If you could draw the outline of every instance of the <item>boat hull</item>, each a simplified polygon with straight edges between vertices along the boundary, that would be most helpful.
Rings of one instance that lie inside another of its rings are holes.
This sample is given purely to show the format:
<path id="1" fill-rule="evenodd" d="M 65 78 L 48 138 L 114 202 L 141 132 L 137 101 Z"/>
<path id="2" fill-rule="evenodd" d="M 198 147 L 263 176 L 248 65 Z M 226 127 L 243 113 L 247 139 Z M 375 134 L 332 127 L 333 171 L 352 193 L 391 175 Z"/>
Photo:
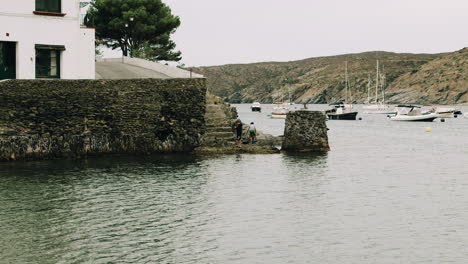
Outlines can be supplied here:
<path id="1" fill-rule="evenodd" d="M 290 104 L 288 103 L 279 103 L 274 106 L 273 110 L 271 113 L 271 118 L 276 118 L 285 119 L 290 110 Z"/>
<path id="2" fill-rule="evenodd" d="M 425 115 L 412 116 L 404 115 L 398 115 L 391 117 L 390 118 L 391 121 L 402 121 L 421 122 L 432 122 L 438 117 L 437 114 L 429 114 Z"/>
<path id="3" fill-rule="evenodd" d="M 285 119 L 287 116 L 287 114 L 271 114 L 271 118 Z"/>
<path id="4" fill-rule="evenodd" d="M 358 112 L 349 112 L 347 113 L 338 113 L 340 114 L 334 113 L 326 113 L 327 116 L 329 120 L 356 120 L 356 115 L 357 117 Z"/>
<path id="5" fill-rule="evenodd" d="M 362 112 L 365 114 L 396 114 L 397 112 L 398 111 L 384 110 L 369 110 Z"/>

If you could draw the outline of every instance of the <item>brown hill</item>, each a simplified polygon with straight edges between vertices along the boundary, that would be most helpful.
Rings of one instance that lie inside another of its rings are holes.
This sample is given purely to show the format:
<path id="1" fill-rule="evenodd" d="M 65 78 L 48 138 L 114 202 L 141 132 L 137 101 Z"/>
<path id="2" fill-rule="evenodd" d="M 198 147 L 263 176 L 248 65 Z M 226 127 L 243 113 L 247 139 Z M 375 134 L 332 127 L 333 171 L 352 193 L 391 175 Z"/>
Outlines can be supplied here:
<path id="1" fill-rule="evenodd" d="M 394 102 L 409 103 L 417 103 L 422 104 L 426 103 L 449 104 L 464 104 L 468 103 L 468 47 L 456 52 L 447 54 L 424 65 L 417 71 L 409 72 L 402 75 L 397 79 L 391 83 L 387 90 L 389 96 L 389 100 Z"/>
<path id="2" fill-rule="evenodd" d="M 416 102 L 433 103 L 460 103 L 467 102 L 466 95 L 460 95 L 466 87 L 466 77 L 460 77 L 455 81 L 451 79 L 468 70 L 466 66 L 466 49 L 459 52 L 444 54 L 402 54 L 387 52 L 371 52 L 305 59 L 300 61 L 282 62 L 271 62 L 248 64 L 238 64 L 195 68 L 194 71 L 206 76 L 208 80 L 208 89 L 218 96 L 224 97 L 227 101 L 236 103 L 258 101 L 266 103 L 288 99 L 288 89 L 290 90 L 291 98 L 295 103 L 326 103 L 335 101 L 345 97 L 345 79 L 344 75 L 345 67 L 345 61 L 347 61 L 353 102 L 362 103 L 367 99 L 367 89 L 369 77 L 373 80 L 376 74 L 375 66 L 377 57 L 382 64 L 386 79 L 388 96 L 391 102 Z M 420 92 L 414 92 L 419 86 L 423 89 L 425 84 L 430 85 L 423 97 Z M 444 65 L 443 74 L 433 76 L 432 71 L 437 69 Z M 438 87 L 443 75 L 444 82 L 451 83 Z M 430 83 L 424 76 L 430 73 Z M 412 78 L 420 76 L 422 82 Z M 453 99 L 447 93 L 456 95 Z M 429 96 L 433 92 L 440 95 Z"/>

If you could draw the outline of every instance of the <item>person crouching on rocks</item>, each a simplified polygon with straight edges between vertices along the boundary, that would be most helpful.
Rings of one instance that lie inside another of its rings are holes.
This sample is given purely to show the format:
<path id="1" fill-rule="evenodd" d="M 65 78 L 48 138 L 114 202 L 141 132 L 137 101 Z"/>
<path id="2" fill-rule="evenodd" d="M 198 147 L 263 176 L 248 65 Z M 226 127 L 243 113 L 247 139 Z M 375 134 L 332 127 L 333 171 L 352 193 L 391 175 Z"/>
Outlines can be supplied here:
<path id="1" fill-rule="evenodd" d="M 236 134 L 237 146 L 238 147 L 240 148 L 242 144 L 242 131 L 243 133 L 242 123 L 238 118 L 235 123 Z"/>
<path id="2" fill-rule="evenodd" d="M 254 122 L 251 122 L 249 128 L 248 127 L 248 131 L 250 138 L 250 142 L 251 144 L 255 144 L 256 142 L 256 129 L 254 125 Z"/>

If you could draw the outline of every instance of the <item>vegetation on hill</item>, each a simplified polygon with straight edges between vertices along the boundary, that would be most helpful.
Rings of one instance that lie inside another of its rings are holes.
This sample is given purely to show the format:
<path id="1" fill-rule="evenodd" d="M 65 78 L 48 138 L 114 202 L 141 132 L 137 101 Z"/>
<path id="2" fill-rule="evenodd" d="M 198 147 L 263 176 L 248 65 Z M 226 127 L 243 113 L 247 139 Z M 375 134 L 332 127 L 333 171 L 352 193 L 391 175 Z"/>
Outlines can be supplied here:
<path id="1" fill-rule="evenodd" d="M 445 104 L 449 105 L 454 104 L 468 104 L 468 47 L 462 50 L 444 55 L 424 65 L 417 72 L 409 72 L 402 75 L 397 79 L 391 83 L 387 90 L 390 101 L 406 103 L 416 103 L 423 104 L 428 103 Z"/>
<path id="2" fill-rule="evenodd" d="M 384 71 L 389 101 L 394 103 L 413 102 L 417 103 L 427 99 L 424 103 L 437 103 L 442 102 L 450 104 L 467 102 L 466 94 L 460 95 L 467 86 L 466 74 L 467 70 L 466 49 L 459 52 L 444 54 L 402 54 L 387 52 L 371 52 L 305 59 L 300 61 L 282 62 L 272 62 L 202 67 L 193 70 L 208 78 L 208 89 L 215 94 L 222 97 L 227 101 L 234 103 L 258 101 L 265 103 L 288 100 L 288 89 L 292 100 L 297 103 L 329 103 L 345 98 L 345 64 L 347 60 L 351 92 L 351 100 L 355 103 L 363 103 L 367 101 L 369 80 L 371 80 L 371 89 L 375 89 L 376 63 L 378 58 L 381 65 L 380 71 Z M 424 89 L 427 96 L 419 98 L 421 94 L 420 89 Z M 465 77 L 458 76 L 465 71 Z M 442 72 L 434 75 L 435 70 Z M 439 94 L 432 96 L 428 95 L 432 93 Z M 415 90 L 419 92 L 408 92 Z"/>

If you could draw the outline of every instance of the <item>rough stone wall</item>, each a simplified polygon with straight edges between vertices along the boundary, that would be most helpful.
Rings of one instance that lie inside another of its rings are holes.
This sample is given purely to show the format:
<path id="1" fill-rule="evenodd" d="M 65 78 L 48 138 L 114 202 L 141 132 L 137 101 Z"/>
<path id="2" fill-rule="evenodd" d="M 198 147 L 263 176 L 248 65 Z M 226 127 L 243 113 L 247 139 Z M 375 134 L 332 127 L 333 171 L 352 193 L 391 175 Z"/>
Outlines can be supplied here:
<path id="1" fill-rule="evenodd" d="M 304 152 L 321 152 L 330 150 L 328 142 L 327 129 L 325 116 L 323 112 L 303 110 L 299 110 L 288 113 L 285 125 L 284 140 L 283 138 L 282 150 Z"/>
<path id="2" fill-rule="evenodd" d="M 205 110 L 206 79 L 134 79 L 132 80 L 14 80 L 0 82 L 0 160 L 23 159 L 43 159 L 63 157 L 73 157 L 105 153 L 121 153 L 144 154 L 166 152 L 190 151 L 200 144 L 200 138 L 205 130 L 204 114 Z"/>

